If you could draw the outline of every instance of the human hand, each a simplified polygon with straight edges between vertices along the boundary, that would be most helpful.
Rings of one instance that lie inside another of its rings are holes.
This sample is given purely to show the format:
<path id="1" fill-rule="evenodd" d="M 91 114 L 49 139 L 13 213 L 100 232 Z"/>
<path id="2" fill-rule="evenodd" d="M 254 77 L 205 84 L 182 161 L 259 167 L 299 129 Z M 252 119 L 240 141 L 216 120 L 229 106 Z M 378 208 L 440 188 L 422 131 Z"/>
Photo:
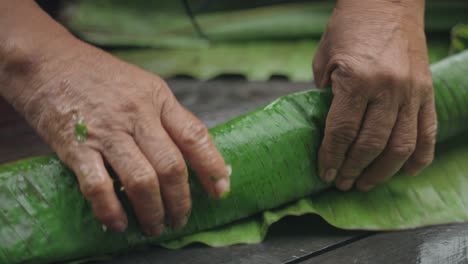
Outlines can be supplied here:
<path id="1" fill-rule="evenodd" d="M 424 0 L 387 1 L 383 0 L 340 0 L 337 4 L 322 39 L 313 63 L 314 76 L 318 88 L 331 85 L 334 96 L 330 110 L 327 117 L 324 137 L 319 153 L 319 172 L 322 179 L 327 182 L 335 181 L 336 186 L 342 190 L 349 190 L 355 183 L 358 190 L 367 191 L 391 178 L 403 166 L 410 175 L 415 175 L 432 162 L 437 128 L 431 75 L 429 67 L 423 22 Z"/>
<path id="2" fill-rule="evenodd" d="M 217 199 L 228 193 L 230 188 L 229 172 L 222 157 L 215 147 L 205 125 L 179 104 L 165 82 L 158 77 L 117 59 L 102 51 L 70 37 L 65 37 L 61 46 L 54 50 L 54 54 L 29 64 L 19 59 L 11 64 L 12 71 L 29 72 L 28 77 L 11 82 L 17 92 L 14 96 L 9 94 L 10 100 L 59 156 L 76 174 L 83 194 L 91 204 L 94 214 L 105 225 L 114 231 L 124 231 L 127 226 L 127 217 L 116 195 L 113 182 L 106 169 L 106 163 L 112 167 L 122 183 L 140 223 L 147 234 L 160 235 L 167 220 L 174 229 L 186 225 L 191 206 L 187 167 L 183 157 L 187 158 L 207 192 Z M 21 50 L 14 50 L 8 54 L 17 54 L 21 59 Z"/>

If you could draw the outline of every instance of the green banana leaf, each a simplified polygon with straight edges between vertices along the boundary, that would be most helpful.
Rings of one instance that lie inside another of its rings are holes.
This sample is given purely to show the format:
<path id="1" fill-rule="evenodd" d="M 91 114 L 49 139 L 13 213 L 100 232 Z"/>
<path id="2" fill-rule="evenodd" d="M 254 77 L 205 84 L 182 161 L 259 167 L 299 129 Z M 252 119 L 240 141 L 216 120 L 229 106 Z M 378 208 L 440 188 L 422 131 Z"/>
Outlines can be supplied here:
<path id="1" fill-rule="evenodd" d="M 450 53 L 455 53 L 468 49 L 468 24 L 459 24 L 452 29 L 451 44 L 451 48 Z"/>
<path id="2" fill-rule="evenodd" d="M 188 48 L 111 50 L 112 54 L 126 61 L 137 65 L 164 78 L 169 78 L 182 75 L 191 77 L 201 80 L 208 80 L 224 74 L 236 74 L 244 76 L 249 80 L 256 81 L 264 81 L 276 76 L 283 76 L 292 81 L 313 81 L 312 60 L 318 46 L 318 40 L 303 40 L 277 41 L 252 41 L 214 44 L 208 47 Z M 431 63 L 437 62 L 449 55 L 449 40 L 438 37 L 430 37 L 428 40 L 429 56 Z"/>
<path id="3" fill-rule="evenodd" d="M 267 80 L 276 75 L 284 76 L 293 81 L 312 81 L 312 59 L 319 41 L 309 40 L 299 40 L 297 41 L 273 41 L 237 43 L 229 43 L 215 44 L 209 47 L 202 48 L 151 49 L 115 50 L 111 53 L 126 61 L 137 65 L 164 78 L 168 78 L 181 75 L 188 76 L 201 80 L 209 80 L 223 74 L 236 74 L 245 76 L 249 80 Z"/>
<path id="4" fill-rule="evenodd" d="M 139 0 L 135 1 L 113 0 L 87 1 L 80 0 L 72 2 L 68 0 L 58 19 L 77 35 L 86 40 L 95 44 L 110 46 L 136 46 L 143 47 L 147 46 L 162 47 L 193 47 L 207 45 L 207 41 L 199 36 L 194 28 L 192 23 L 184 8 L 182 1 L 162 0 L 149 1 Z"/>
<path id="5" fill-rule="evenodd" d="M 266 1 L 246 1 L 224 2 L 214 1 L 204 8 L 205 12 L 197 13 L 195 19 L 208 40 L 200 36 L 195 30 L 180 1 L 127 1 L 111 0 L 97 1 L 81 0 L 76 3 L 67 5 L 62 15 L 63 21 L 70 29 L 84 39 L 95 44 L 112 47 L 111 52 L 125 60 L 138 65 L 165 78 L 183 75 L 202 80 L 211 79 L 223 74 L 237 74 L 245 76 L 249 80 L 267 80 L 274 76 L 283 76 L 293 81 L 311 81 L 313 77 L 310 65 L 321 33 L 327 22 L 335 1 L 314 1 L 307 3 L 278 4 L 271 6 L 262 6 Z M 436 32 L 448 34 L 451 27 L 457 23 L 467 21 L 468 3 L 460 0 L 443 1 L 427 1 L 427 30 L 430 35 L 428 39 L 430 62 L 434 63 L 448 55 L 449 43 Z M 127 49 L 129 47 L 157 47 L 152 49 Z M 196 0 L 189 3 L 196 9 L 197 5 Z M 126 49 L 120 50 L 114 48 L 122 46 Z"/>
<path id="6" fill-rule="evenodd" d="M 87 0 L 79 0 L 65 8 L 62 14 L 62 22 L 75 33 L 86 41 L 103 46 L 163 47 L 167 48 L 182 47 L 191 48 L 221 42 L 247 40 L 280 40 L 319 37 L 327 23 L 335 1 L 316 1 L 300 3 L 290 3 L 244 9 L 222 10 L 195 14 L 195 19 L 206 39 L 199 34 L 195 29 L 180 1 L 159 0 L 147 1 L 103 0 L 99 1 Z M 426 32 L 431 33 L 448 33 L 452 27 L 458 23 L 468 23 L 468 3 L 464 0 L 452 0 L 446 1 L 428 0 L 426 6 Z"/>
<path id="7" fill-rule="evenodd" d="M 226 246 L 242 243 L 258 243 L 264 239 L 269 227 L 274 223 L 287 216 L 298 216 L 312 213 L 320 215 L 323 219 L 333 226 L 344 229 L 371 230 L 381 231 L 406 229 L 438 224 L 468 222 L 468 216 L 468 172 L 468 141 L 465 136 L 453 139 L 443 145 L 438 145 L 437 157 L 432 165 L 416 178 L 400 173 L 388 183 L 377 187 L 368 193 L 353 191 L 344 193 L 334 189 L 327 190 L 279 208 L 262 212 L 260 215 L 210 230 L 197 233 L 161 243 L 162 246 L 172 249 L 178 249 L 195 242 L 201 243 L 214 247 Z"/>
<path id="8" fill-rule="evenodd" d="M 237 118 L 210 130 L 216 144 L 228 163 L 233 166 L 231 195 L 222 200 L 215 200 L 208 197 L 191 171 L 190 184 L 193 201 L 192 214 L 186 227 L 179 230 L 171 230 L 158 238 L 143 236 L 124 192 L 117 192 L 129 214 L 129 229 L 124 233 L 105 232 L 92 214 L 90 206 L 80 193 L 77 182 L 71 171 L 54 156 L 39 157 L 0 166 L 0 263 L 43 263 L 86 258 L 126 251 L 132 248 L 165 243 L 173 248 L 191 241 L 201 241 L 213 233 L 205 233 L 187 237 L 192 234 L 222 226 L 295 201 L 314 194 L 310 200 L 301 200 L 295 205 L 263 214 L 263 218 L 270 219 L 259 224 L 247 220 L 243 224 L 260 226 L 258 233 L 260 239 L 267 225 L 284 215 L 316 212 L 335 225 L 345 228 L 374 229 L 395 229 L 449 222 L 468 221 L 467 198 L 463 189 L 467 184 L 468 176 L 462 166 L 468 150 L 464 142 L 457 139 L 452 145 L 446 145 L 447 152 L 438 152 L 435 164 L 416 179 L 398 175 L 396 179 L 368 194 L 355 193 L 343 194 L 331 190 L 329 186 L 320 181 L 316 173 L 316 153 L 321 140 L 321 133 L 332 96 L 330 90 L 313 90 L 283 97 L 258 110 Z M 443 142 L 468 130 L 468 110 L 465 106 L 468 100 L 468 80 L 466 76 L 468 61 L 468 50 L 440 62 L 432 67 L 439 124 L 438 142 Z M 249 242 L 241 226 L 233 226 L 217 231 L 225 235 L 212 240 L 212 245 L 222 245 L 240 242 Z M 116 180 L 116 191 L 121 188 Z"/>

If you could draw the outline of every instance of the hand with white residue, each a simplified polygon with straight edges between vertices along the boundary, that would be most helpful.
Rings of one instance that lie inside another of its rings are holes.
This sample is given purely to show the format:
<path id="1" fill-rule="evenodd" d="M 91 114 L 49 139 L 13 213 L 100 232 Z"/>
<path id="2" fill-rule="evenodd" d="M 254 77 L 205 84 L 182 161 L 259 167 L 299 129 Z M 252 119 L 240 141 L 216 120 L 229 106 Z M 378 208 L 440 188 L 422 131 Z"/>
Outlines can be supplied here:
<path id="1" fill-rule="evenodd" d="M 107 164 L 114 170 L 132 204 L 143 229 L 147 234 L 158 235 L 163 232 L 166 224 L 176 229 L 186 225 L 191 206 L 186 157 L 208 193 L 215 198 L 224 197 L 230 190 L 230 170 L 217 150 L 204 124 L 179 104 L 167 85 L 162 79 L 139 68 L 121 61 L 102 51 L 78 40 L 44 13 L 33 1 L 2 1 L 0 10 L 0 32 L 4 38 L 0 39 L 0 92 L 27 120 L 75 173 L 83 194 L 90 202 L 95 215 L 104 226 L 116 231 L 124 231 L 127 226 L 127 215 L 117 197 L 113 182 L 106 168 Z"/>

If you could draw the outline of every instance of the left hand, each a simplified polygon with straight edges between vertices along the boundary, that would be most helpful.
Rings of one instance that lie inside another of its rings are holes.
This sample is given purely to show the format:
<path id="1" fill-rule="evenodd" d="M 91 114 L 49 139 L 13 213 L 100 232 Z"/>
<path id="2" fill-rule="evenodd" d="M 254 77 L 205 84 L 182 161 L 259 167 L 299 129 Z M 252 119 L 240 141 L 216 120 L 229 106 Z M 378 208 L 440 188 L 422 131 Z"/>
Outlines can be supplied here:
<path id="1" fill-rule="evenodd" d="M 424 28 L 424 0 L 389 1 L 385 0 L 339 0 L 321 41 L 313 66 L 316 84 L 320 87 L 331 85 L 334 97 L 327 119 L 324 137 L 319 153 L 319 169 L 321 178 L 327 182 L 335 181 L 337 187 L 342 190 L 350 190 L 355 183 L 358 190 L 367 191 L 389 179 L 404 166 L 408 174 L 415 175 L 433 161 L 437 125 L 431 74 L 429 66 Z"/>

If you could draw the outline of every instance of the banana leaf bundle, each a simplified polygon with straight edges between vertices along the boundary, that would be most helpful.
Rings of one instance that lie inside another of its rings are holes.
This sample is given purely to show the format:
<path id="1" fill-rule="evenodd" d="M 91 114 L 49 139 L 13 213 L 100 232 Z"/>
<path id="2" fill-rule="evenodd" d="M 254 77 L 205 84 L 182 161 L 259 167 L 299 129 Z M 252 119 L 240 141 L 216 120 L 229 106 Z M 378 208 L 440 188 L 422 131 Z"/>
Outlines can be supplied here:
<path id="1" fill-rule="evenodd" d="M 120 49 L 112 50 L 111 53 L 123 60 L 139 66 L 162 77 L 167 78 L 178 76 L 189 76 L 199 80 L 209 80 L 224 74 L 236 74 L 241 75 L 252 81 L 267 81 L 273 76 L 285 76 L 291 81 L 313 81 L 313 75 L 310 67 L 312 58 L 316 51 L 319 40 L 305 40 L 273 41 L 253 41 L 213 44 L 208 47 L 157 49 Z M 434 63 L 448 56 L 449 52 L 449 44 L 447 40 L 430 38 L 428 42 L 429 62 Z"/>
<path id="2" fill-rule="evenodd" d="M 456 136 L 468 131 L 468 77 L 468 50 L 441 61 L 432 67 L 439 126 L 438 142 L 449 141 L 440 146 L 435 163 L 418 177 L 411 178 L 400 175 L 390 182 L 368 193 L 351 192 L 344 194 L 336 191 L 320 181 L 316 172 L 316 156 L 326 116 L 332 97 L 330 90 L 314 90 L 285 96 L 251 113 L 246 114 L 210 130 L 217 146 L 229 164 L 233 167 L 231 195 L 223 200 L 214 200 L 208 197 L 192 172 L 190 179 L 193 207 L 188 225 L 182 229 L 169 231 L 157 238 L 144 236 L 141 232 L 124 192 L 118 193 L 129 214 L 129 229 L 124 233 L 105 232 L 94 217 L 90 206 L 80 193 L 78 184 L 72 172 L 54 156 L 43 156 L 4 165 L 0 167 L 0 263 L 43 263 L 86 258 L 121 252 L 136 247 L 161 244 L 175 248 L 197 240 L 212 245 L 224 245 L 242 241 L 243 233 L 252 229 L 252 222 L 247 221 L 202 234 L 197 233 L 227 224 L 296 201 L 300 202 L 267 213 L 268 224 L 288 214 L 317 213 L 334 225 L 344 228 L 372 229 L 381 230 L 407 228 L 431 224 L 468 221 L 468 169 L 468 140 Z M 116 181 L 116 191 L 120 187 Z"/>
<path id="3" fill-rule="evenodd" d="M 103 0 L 102 1 L 78 0 L 67 4 L 61 13 L 61 20 L 72 31 L 86 41 L 106 47 L 110 47 L 113 54 L 125 60 L 138 65 L 164 78 L 168 78 L 181 75 L 203 80 L 214 78 L 222 74 L 241 74 L 249 80 L 267 80 L 274 76 L 283 76 L 293 81 L 309 81 L 313 79 L 310 69 L 310 64 L 323 30 L 335 5 L 335 1 L 325 0 L 301 1 L 262 1 L 188 1 L 193 14 L 193 18 L 202 34 L 197 31 L 182 2 L 169 0 L 145 1 Z M 448 34 L 451 28 L 458 23 L 468 23 L 468 2 L 464 0 L 450 0 L 446 1 L 426 0 L 426 27 L 431 64 L 449 55 Z"/>
<path id="4" fill-rule="evenodd" d="M 286 1 L 278 4 L 279 1 L 272 1 L 275 5 L 264 5 L 269 1 L 263 1 L 263 6 L 252 1 L 212 1 L 203 7 L 197 7 L 196 3 L 191 3 L 194 19 L 203 35 L 196 31 L 182 1 L 162 0 L 143 1 L 107 0 L 96 1 L 90 0 L 78 0 L 66 7 L 62 13 L 62 22 L 71 30 L 83 39 L 92 43 L 105 46 L 144 47 L 159 47 L 167 48 L 184 47 L 193 48 L 220 42 L 255 40 L 318 39 L 326 26 L 330 15 L 335 5 L 335 1 L 326 0 L 304 1 Z M 468 3 L 464 0 L 426 0 L 426 18 L 425 25 L 427 33 L 448 33 L 452 27 L 458 23 L 468 23 Z"/>

